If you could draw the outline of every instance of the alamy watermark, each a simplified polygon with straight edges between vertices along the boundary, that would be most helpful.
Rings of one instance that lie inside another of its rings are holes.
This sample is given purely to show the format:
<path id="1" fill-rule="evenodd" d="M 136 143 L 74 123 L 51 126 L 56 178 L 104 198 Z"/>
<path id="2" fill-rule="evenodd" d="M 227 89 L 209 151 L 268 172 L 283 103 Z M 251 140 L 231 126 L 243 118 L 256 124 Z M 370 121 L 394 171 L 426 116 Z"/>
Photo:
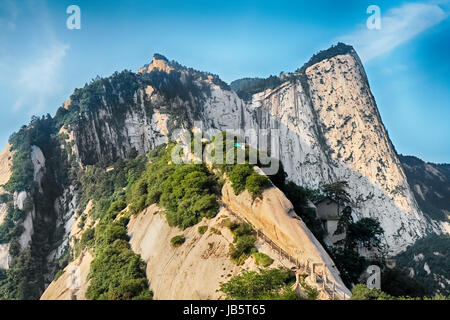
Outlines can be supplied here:
<path id="1" fill-rule="evenodd" d="M 380 30 L 381 28 L 381 10 L 379 6 L 375 5 L 369 5 L 366 11 L 367 14 L 371 14 L 368 18 L 366 22 L 366 25 L 369 30 L 374 30 L 372 29 Z"/>
<path id="2" fill-rule="evenodd" d="M 171 137 L 171 141 L 177 142 L 171 153 L 171 159 L 174 164 L 210 162 L 216 164 L 227 164 L 231 165 L 248 163 L 260 166 L 266 175 L 273 175 L 277 173 L 279 169 L 280 149 L 280 135 L 278 129 L 241 129 L 222 131 L 214 131 L 209 134 L 202 131 L 202 123 L 196 122 L 192 131 L 184 129 L 178 129 L 174 130 Z"/>
<path id="3" fill-rule="evenodd" d="M 69 265 L 67 272 L 69 276 L 68 277 L 66 281 L 66 284 L 69 289 L 73 290 L 77 290 L 80 288 L 81 284 L 81 274 L 80 267 L 71 265 L 70 267 Z"/>
<path id="4" fill-rule="evenodd" d="M 79 6 L 75 5 L 71 5 L 67 7 L 66 12 L 66 13 L 70 15 L 67 19 L 66 21 L 66 25 L 69 30 L 77 29 L 77 30 L 81 29 L 81 10 Z"/>
<path id="5" fill-rule="evenodd" d="M 369 276 L 366 281 L 366 284 L 368 288 L 373 289 L 381 289 L 381 270 L 379 266 L 375 265 L 370 265 L 367 269 L 367 274 L 368 272 Z"/>

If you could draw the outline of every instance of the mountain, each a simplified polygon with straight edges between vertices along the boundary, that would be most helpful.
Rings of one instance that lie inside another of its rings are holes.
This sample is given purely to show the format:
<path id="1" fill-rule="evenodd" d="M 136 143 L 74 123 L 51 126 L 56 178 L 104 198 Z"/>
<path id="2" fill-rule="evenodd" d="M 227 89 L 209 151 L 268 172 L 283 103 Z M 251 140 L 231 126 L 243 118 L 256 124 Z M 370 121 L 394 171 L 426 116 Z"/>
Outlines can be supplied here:
<path id="1" fill-rule="evenodd" d="M 54 116 L 34 117 L 30 123 L 11 136 L 10 143 L 0 157 L 2 170 L 0 176 L 3 183 L 0 236 L 0 267 L 9 271 L 0 271 L 0 295 L 4 298 L 39 298 L 59 270 L 67 266 L 59 281 L 55 281 L 49 286 L 66 292 L 68 288 L 61 282 L 70 279 L 69 268 L 83 266 L 78 277 L 84 279 L 73 296 L 85 297 L 88 266 L 99 265 L 98 256 L 92 257 L 85 247 L 99 236 L 94 231 L 110 209 L 118 217 L 131 206 L 128 200 L 117 211 L 113 205 L 124 190 L 133 187 L 145 168 L 137 159 L 176 139 L 177 129 L 200 130 L 210 139 L 216 131 L 236 131 L 255 134 L 256 138 L 247 141 L 252 148 L 270 150 L 272 157 L 280 160 L 289 180 L 311 191 L 337 181 L 345 181 L 354 219 L 373 218 L 379 222 L 385 233 L 384 243 L 392 256 L 401 252 L 418 239 L 430 234 L 444 232 L 445 226 L 432 211 L 425 208 L 423 203 L 427 198 L 419 200 L 408 162 L 400 160 L 382 122 L 361 61 L 351 46 L 339 44 L 314 56 L 303 67 L 294 72 L 262 79 L 247 78 L 227 84 L 216 75 L 187 68 L 158 54 L 136 73 L 126 70 L 106 78 L 98 78 L 74 92 Z M 137 272 L 140 281 L 145 277 L 167 286 L 160 291 L 151 285 L 156 297 L 175 297 L 169 293 L 180 285 L 161 278 L 168 269 L 184 271 L 179 281 L 187 281 L 186 273 L 195 271 L 179 264 L 171 265 L 172 257 L 179 254 L 196 263 L 202 260 L 200 249 L 209 245 L 190 228 L 184 236 L 191 251 L 181 253 L 167 248 L 154 257 L 151 252 L 166 245 L 157 241 L 175 236 L 170 220 L 159 220 L 151 214 L 141 223 L 160 236 L 136 242 L 133 234 L 144 232 L 130 222 L 128 229 L 131 244 L 107 248 L 113 252 L 124 250 L 128 256 L 140 255 L 152 267 L 149 257 L 167 262 L 167 269 L 159 269 L 158 277 L 147 267 L 145 274 Z M 341 294 L 349 293 L 328 253 L 304 224 L 295 227 L 303 236 L 304 245 L 293 241 L 292 230 L 300 218 L 287 206 L 279 211 L 280 217 L 291 216 L 293 222 L 283 224 L 278 232 L 274 226 L 281 218 L 273 217 L 259 226 L 268 229 L 272 240 L 285 251 L 320 263 L 339 288 Z M 183 291 L 178 297 L 217 297 L 218 278 L 224 278 L 229 274 L 237 274 L 243 270 L 230 265 L 224 247 L 234 243 L 231 235 L 218 238 L 208 233 L 213 247 L 218 245 L 217 258 L 209 269 L 224 267 L 224 272 L 212 275 L 211 281 L 215 284 L 208 292 Z M 237 198 L 224 197 L 226 183 L 217 197 L 239 214 L 245 216 L 244 204 Z M 208 222 L 208 228 L 219 230 L 222 235 L 230 232 L 215 219 Z M 440 187 L 433 187 L 427 197 L 446 196 Z M 430 184 L 420 173 L 420 191 Z M 53 288 L 47 297 L 58 297 L 62 293 Z M 442 212 L 447 204 L 443 202 L 434 206 Z M 108 220 L 120 232 L 124 226 Z M 147 210 L 139 204 L 138 217 Z M 274 263 L 284 264 L 281 258 Z M 439 174 L 432 177 L 435 182 Z"/>
<path id="2" fill-rule="evenodd" d="M 362 65 L 353 49 L 349 49 L 349 53 L 318 61 L 304 71 L 285 76 L 283 83 L 275 88 L 266 90 L 253 95 L 252 101 L 246 102 L 211 75 L 190 70 L 156 57 L 148 67 L 140 70 L 141 74 L 126 72 L 90 84 L 84 91 L 97 91 L 96 101 L 88 101 L 80 96 L 80 91 L 75 91 L 68 110 L 58 111 L 57 117 L 64 113 L 64 120 L 81 111 L 81 116 L 73 122 L 65 120 L 74 136 L 77 157 L 85 165 L 101 161 L 108 163 L 120 157 L 124 157 L 134 149 L 139 153 L 144 153 L 168 139 L 174 129 L 180 126 L 191 127 L 195 121 L 201 122 L 202 131 L 248 129 L 258 130 L 276 128 L 280 131 L 279 140 L 274 142 L 279 148 L 280 159 L 290 179 L 299 184 L 315 189 L 321 184 L 341 180 L 349 181 L 351 198 L 357 215 L 380 218 L 392 253 L 398 253 L 405 244 L 411 243 L 436 227 L 426 222 L 409 186 L 402 167 L 381 120 Z M 120 91 L 121 83 L 126 82 L 128 91 Z"/>
<path id="3" fill-rule="evenodd" d="M 400 155 L 400 160 L 404 168 L 409 183 L 413 190 L 418 203 L 422 211 L 428 215 L 432 219 L 447 222 L 447 227 L 450 217 L 450 213 L 448 209 L 450 206 L 450 164 L 435 164 L 425 162 L 416 157 Z"/>

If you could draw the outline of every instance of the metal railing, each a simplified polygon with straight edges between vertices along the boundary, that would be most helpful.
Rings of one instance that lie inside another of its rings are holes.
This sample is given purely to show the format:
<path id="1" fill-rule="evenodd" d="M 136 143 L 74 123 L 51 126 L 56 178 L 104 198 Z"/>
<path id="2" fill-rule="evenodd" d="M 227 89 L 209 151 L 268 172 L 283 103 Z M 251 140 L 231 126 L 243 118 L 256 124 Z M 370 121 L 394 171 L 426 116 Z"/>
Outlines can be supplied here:
<path id="1" fill-rule="evenodd" d="M 328 272 L 323 263 L 314 263 L 309 258 L 304 262 L 294 257 L 288 253 L 268 237 L 261 229 L 257 229 L 253 224 L 230 209 L 228 205 L 224 203 L 224 206 L 230 214 L 238 220 L 249 224 L 256 231 L 257 237 L 269 245 L 280 257 L 285 259 L 295 265 L 296 273 L 306 273 L 317 286 L 325 292 L 333 299 L 340 298 L 344 300 L 350 298 L 343 292 L 339 292 L 336 288 L 336 282 L 329 279 Z M 318 267 L 322 267 L 320 272 Z"/>

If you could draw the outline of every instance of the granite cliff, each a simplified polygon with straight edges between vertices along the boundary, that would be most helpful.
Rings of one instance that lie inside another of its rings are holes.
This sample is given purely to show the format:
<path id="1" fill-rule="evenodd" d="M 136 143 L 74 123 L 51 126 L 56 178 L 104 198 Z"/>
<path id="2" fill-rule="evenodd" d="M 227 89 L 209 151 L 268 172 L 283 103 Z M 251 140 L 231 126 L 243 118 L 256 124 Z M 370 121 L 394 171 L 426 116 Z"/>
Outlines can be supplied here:
<path id="1" fill-rule="evenodd" d="M 185 67 L 160 55 L 155 55 L 152 61 L 136 72 L 123 71 L 106 78 L 99 78 L 74 92 L 53 117 L 34 118 L 30 126 L 24 127 L 10 139 L 11 145 L 0 155 L 1 169 L 0 176 L 4 185 L 0 221 L 7 219 L 9 223 L 0 242 L 0 268 L 19 274 L 14 279 L 24 279 L 14 283 L 7 283 L 3 298 L 39 298 L 60 267 L 66 265 L 73 249 L 74 223 L 79 224 L 87 202 L 80 190 L 76 172 L 99 166 L 107 170 L 115 162 L 146 154 L 160 145 L 169 142 L 176 129 L 201 129 L 208 137 L 219 131 L 251 131 L 261 138 L 270 138 L 268 147 L 281 162 L 289 180 L 307 188 L 316 189 L 325 184 L 343 180 L 348 182 L 348 192 L 355 219 L 369 217 L 378 220 L 385 232 L 385 242 L 391 256 L 398 254 L 419 239 L 429 234 L 446 232 L 446 224 L 428 212 L 417 198 L 424 186 L 411 182 L 409 162 L 401 163 L 381 119 L 362 64 L 352 47 L 340 44 L 316 55 L 298 71 L 266 79 L 246 79 L 227 84 L 215 75 Z M 155 293 L 157 297 L 220 297 L 215 293 L 187 293 L 174 296 L 171 292 L 177 287 L 174 283 L 171 288 Z M 308 245 L 329 264 L 334 264 L 312 235 Z M 13 266 L 32 264 L 35 278 L 21 277 L 21 269 L 11 268 L 11 261 Z M 131 247 L 147 260 L 146 252 L 131 238 Z M 84 254 L 75 264 L 89 265 L 90 257 Z M 254 148 L 261 148 L 258 142 L 248 141 Z M 138 229 L 136 222 L 131 222 L 131 230 Z M 239 208 L 238 199 L 233 199 L 233 204 Z M 61 292 L 46 297 L 61 297 Z M 146 243 L 145 247 L 152 247 L 156 243 Z M 226 243 L 216 238 L 219 245 Z M 162 222 L 154 221 L 162 227 Z"/>

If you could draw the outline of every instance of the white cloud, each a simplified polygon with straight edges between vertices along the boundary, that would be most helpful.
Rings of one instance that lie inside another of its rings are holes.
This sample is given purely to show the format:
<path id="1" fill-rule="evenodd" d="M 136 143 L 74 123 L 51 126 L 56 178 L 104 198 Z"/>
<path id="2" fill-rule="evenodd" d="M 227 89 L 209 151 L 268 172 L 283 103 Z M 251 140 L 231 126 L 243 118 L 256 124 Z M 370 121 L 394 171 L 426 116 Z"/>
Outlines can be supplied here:
<path id="1" fill-rule="evenodd" d="M 400 7 L 391 9 L 385 13 L 381 11 L 381 30 L 369 30 L 365 24 L 353 33 L 339 38 L 338 40 L 351 44 L 354 46 L 362 60 L 366 62 L 382 54 L 389 52 L 401 44 L 411 39 L 426 30 L 442 21 L 448 17 L 448 12 L 444 11 L 438 4 L 448 3 L 448 1 L 433 1 L 426 3 L 413 3 L 405 4 Z"/>
<path id="2" fill-rule="evenodd" d="M 60 82 L 60 67 L 69 47 L 68 45 L 58 43 L 45 50 L 38 56 L 30 62 L 20 68 L 17 72 L 17 77 L 14 86 L 18 92 L 19 97 L 16 101 L 13 108 L 15 111 L 20 110 L 26 107 L 29 113 L 38 113 L 44 109 L 48 100 L 61 89 Z"/>

